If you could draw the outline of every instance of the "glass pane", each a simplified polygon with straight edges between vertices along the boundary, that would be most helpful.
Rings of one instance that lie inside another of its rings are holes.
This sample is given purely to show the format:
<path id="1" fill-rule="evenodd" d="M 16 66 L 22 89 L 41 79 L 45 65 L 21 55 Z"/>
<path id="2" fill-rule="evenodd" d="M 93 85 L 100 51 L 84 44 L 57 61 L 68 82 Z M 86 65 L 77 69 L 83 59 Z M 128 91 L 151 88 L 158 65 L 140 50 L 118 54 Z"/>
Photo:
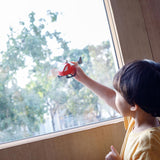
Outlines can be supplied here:
<path id="1" fill-rule="evenodd" d="M 112 79 L 117 69 L 117 63 L 108 23 L 103 2 L 99 0 L 47 0 L 43 1 L 35 0 L 5 0 L 0 7 L 1 28 L 0 33 L 0 112 L 0 143 L 4 143 L 44 134 L 60 131 L 89 124 L 108 120 L 119 117 L 119 114 L 112 110 L 101 100 L 89 90 L 81 84 L 73 79 L 75 78 L 57 77 L 57 70 L 66 60 L 71 61 L 77 61 L 81 56 L 83 62 L 81 66 L 88 75 L 99 82 L 112 87 Z"/>

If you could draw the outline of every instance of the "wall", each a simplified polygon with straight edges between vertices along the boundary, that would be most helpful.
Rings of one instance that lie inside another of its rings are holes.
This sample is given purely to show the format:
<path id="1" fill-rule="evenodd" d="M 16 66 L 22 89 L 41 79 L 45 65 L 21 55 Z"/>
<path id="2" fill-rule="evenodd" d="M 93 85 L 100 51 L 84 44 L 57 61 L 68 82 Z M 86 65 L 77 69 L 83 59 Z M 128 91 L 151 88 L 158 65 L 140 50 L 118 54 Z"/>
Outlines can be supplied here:
<path id="1" fill-rule="evenodd" d="M 158 62 L 160 62 L 160 1 L 158 0 L 140 0 L 140 5 L 142 9 L 142 12 L 144 19 L 146 30 L 148 37 L 148 39 L 150 46 L 153 58 L 155 60 Z"/>
<path id="2" fill-rule="evenodd" d="M 113 33 L 113 39 L 115 43 L 115 44 L 120 43 L 121 48 L 120 49 L 116 47 L 116 50 L 118 54 L 122 54 L 123 56 L 123 62 L 126 63 L 135 59 L 145 59 L 143 58 L 153 59 L 156 61 L 160 61 L 160 57 L 159 53 L 160 49 L 160 1 L 158 0 L 105 0 L 106 8 L 106 10 L 110 13 L 109 18 L 111 22 L 111 29 Z M 116 34 L 115 32 L 116 29 Z"/>
<path id="3" fill-rule="evenodd" d="M 15 142 L 10 144 L 0 145 L 0 159 L 3 160 L 57 160 L 97 160 L 104 159 L 105 154 L 109 151 L 109 145 L 114 144 L 119 151 L 124 137 L 124 129 L 122 121 L 117 121 L 112 124 L 112 122 L 102 123 L 97 126 L 86 128 L 82 128 L 75 131 L 72 130 L 68 133 L 65 132 L 57 134 L 53 134 L 33 139 L 30 139 L 19 142 Z M 111 29 L 113 33 L 113 38 L 115 45 L 116 52 L 118 53 L 118 59 L 121 65 L 135 59 L 142 59 L 146 58 L 153 59 L 160 62 L 160 57 L 159 53 L 160 47 L 160 0 L 105 0 L 106 8 L 109 14 L 109 19 L 111 23 Z"/>

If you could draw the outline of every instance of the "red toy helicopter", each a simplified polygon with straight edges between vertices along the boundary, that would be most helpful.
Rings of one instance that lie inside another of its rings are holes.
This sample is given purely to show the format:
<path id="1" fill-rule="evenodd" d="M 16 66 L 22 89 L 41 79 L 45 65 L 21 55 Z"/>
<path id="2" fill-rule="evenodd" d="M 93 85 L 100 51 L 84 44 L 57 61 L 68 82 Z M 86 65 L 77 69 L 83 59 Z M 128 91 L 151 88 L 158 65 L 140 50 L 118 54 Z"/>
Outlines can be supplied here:
<path id="1" fill-rule="evenodd" d="M 75 64 L 74 64 L 71 62 L 66 61 L 65 63 L 61 65 L 58 71 L 58 77 L 66 76 L 66 78 L 70 78 L 75 76 L 76 74 L 76 69 Z M 78 64 L 82 64 L 82 58 L 80 57 L 78 61 Z"/>

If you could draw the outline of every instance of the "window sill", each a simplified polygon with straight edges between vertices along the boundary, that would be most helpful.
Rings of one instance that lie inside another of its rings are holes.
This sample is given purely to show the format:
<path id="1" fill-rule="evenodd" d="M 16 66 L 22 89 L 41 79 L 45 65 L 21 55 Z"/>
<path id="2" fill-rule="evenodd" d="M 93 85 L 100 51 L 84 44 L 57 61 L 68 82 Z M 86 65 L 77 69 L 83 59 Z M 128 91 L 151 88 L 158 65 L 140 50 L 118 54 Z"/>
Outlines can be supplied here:
<path id="1" fill-rule="evenodd" d="M 48 134 L 35 137 L 25 139 L 17 141 L 6 143 L 0 145 L 0 149 L 10 148 L 13 147 L 26 144 L 35 142 L 44 140 L 57 137 L 69 134 L 73 134 L 74 133 L 83 131 L 92 129 L 105 126 L 108 125 L 112 125 L 116 123 L 119 123 L 123 121 L 123 118 L 117 118 L 119 119 L 114 119 L 109 121 L 101 122 L 97 123 L 84 126 L 76 128 L 66 130 L 58 132 Z"/>

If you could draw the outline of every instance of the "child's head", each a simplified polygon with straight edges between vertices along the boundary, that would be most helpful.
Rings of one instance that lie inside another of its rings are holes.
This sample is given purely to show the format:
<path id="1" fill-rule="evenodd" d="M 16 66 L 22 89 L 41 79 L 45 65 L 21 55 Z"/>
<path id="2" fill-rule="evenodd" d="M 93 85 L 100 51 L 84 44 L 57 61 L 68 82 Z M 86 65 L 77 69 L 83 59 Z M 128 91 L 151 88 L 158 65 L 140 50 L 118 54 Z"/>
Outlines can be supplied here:
<path id="1" fill-rule="evenodd" d="M 156 117 L 156 116 L 160 116 L 160 64 L 150 60 L 138 60 L 125 65 L 117 72 L 114 78 L 113 83 L 114 87 L 124 98 L 130 105 L 133 105 L 137 104 L 142 109 L 148 113 L 149 113 Z"/>

